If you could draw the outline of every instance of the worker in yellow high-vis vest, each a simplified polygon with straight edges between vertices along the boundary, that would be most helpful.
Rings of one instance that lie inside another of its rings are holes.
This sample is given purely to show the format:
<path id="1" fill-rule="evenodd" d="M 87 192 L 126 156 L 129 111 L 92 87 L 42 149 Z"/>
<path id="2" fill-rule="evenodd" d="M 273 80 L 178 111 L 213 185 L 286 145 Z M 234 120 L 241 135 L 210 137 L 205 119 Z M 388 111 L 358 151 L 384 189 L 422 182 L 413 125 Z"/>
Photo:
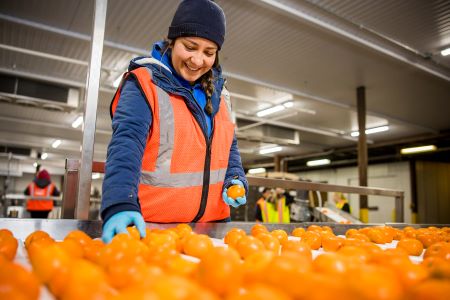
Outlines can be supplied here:
<path id="1" fill-rule="evenodd" d="M 257 202 L 257 220 L 267 223 L 290 223 L 290 215 L 289 208 L 286 204 L 286 198 L 284 195 L 284 190 L 276 188 L 276 191 L 272 191 L 265 189 L 263 192 L 263 196 Z M 271 194 L 265 198 L 264 195 L 266 192 Z"/>
<path id="2" fill-rule="evenodd" d="M 336 204 L 335 204 L 337 208 L 348 213 L 351 213 L 351 208 L 348 202 L 348 201 L 343 194 L 344 193 L 336 192 L 334 194 L 334 200 Z"/>

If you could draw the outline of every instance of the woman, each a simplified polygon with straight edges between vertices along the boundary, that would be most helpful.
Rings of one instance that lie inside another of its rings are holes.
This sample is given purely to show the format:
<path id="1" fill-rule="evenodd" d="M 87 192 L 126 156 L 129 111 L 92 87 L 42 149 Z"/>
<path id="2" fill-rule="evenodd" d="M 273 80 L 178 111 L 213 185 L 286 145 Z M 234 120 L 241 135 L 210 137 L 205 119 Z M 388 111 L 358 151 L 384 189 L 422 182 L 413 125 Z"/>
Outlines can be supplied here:
<path id="1" fill-rule="evenodd" d="M 113 134 L 108 150 L 103 191 L 101 214 L 104 222 L 102 239 L 108 243 L 116 233 L 125 232 L 127 226 L 135 224 L 143 238 L 145 235 L 145 221 L 162 223 L 179 222 L 213 222 L 230 221 L 230 206 L 236 207 L 246 203 L 246 196 L 233 199 L 227 196 L 227 188 L 236 184 L 248 189 L 237 145 L 229 100 L 223 87 L 224 83 L 218 57 L 225 35 L 225 17 L 221 8 L 210 0 L 185 0 L 180 3 L 169 28 L 168 41 L 161 41 L 154 44 L 151 57 L 139 57 L 131 61 L 128 72 L 124 76 L 111 104 Z"/>

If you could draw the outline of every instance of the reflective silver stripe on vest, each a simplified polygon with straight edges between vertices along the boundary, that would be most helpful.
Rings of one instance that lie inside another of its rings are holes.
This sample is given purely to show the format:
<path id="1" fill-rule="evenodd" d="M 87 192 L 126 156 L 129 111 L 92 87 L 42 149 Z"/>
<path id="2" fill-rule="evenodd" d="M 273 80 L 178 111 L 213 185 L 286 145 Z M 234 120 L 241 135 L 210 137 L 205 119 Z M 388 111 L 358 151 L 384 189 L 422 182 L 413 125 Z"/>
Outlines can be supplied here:
<path id="1" fill-rule="evenodd" d="M 172 108 L 169 94 L 164 91 L 160 87 L 156 86 L 157 92 L 159 110 L 160 128 L 160 141 L 157 158 L 155 170 L 154 172 L 150 172 L 142 171 L 140 183 L 160 187 L 178 187 L 203 186 L 203 172 L 181 173 L 171 174 L 170 172 L 171 160 L 173 152 L 175 131 L 173 106 Z M 223 181 L 226 173 L 226 168 L 215 170 L 210 172 L 210 184 L 214 184 Z M 152 75 L 151 70 L 146 68 L 147 71 Z"/>

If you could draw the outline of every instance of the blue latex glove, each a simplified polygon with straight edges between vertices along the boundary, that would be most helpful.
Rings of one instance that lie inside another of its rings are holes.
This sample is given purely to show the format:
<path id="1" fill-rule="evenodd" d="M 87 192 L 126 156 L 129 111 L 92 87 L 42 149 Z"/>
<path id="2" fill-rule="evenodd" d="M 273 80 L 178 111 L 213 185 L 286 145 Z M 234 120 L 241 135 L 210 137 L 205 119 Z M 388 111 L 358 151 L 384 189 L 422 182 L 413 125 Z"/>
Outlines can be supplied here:
<path id="1" fill-rule="evenodd" d="M 123 211 L 115 214 L 107 221 L 103 227 L 102 238 L 103 242 L 107 243 L 111 242 L 112 238 L 117 234 L 122 233 L 127 233 L 128 235 L 127 227 L 131 225 L 135 225 L 139 232 L 141 237 L 144 238 L 146 235 L 146 225 L 141 213 L 134 211 Z"/>
<path id="2" fill-rule="evenodd" d="M 244 195 L 243 197 L 239 197 L 235 199 L 228 197 L 227 192 L 227 188 L 224 188 L 222 195 L 223 201 L 227 204 L 235 208 L 241 205 L 247 204 L 246 203 L 246 196 Z M 234 179 L 231 181 L 232 185 L 239 185 L 243 187 L 244 187 L 243 183 L 240 180 Z"/>

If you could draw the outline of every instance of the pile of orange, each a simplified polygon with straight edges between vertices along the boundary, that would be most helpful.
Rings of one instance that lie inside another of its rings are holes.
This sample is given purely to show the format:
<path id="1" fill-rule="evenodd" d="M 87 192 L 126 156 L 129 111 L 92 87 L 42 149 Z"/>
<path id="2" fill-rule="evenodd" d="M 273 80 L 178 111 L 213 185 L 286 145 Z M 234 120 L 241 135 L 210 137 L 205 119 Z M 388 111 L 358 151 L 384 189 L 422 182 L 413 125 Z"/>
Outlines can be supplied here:
<path id="1" fill-rule="evenodd" d="M 38 299 L 40 285 L 44 284 L 57 299 L 223 299 L 229 300 L 260 299 L 428 299 L 447 299 L 450 294 L 450 228 L 408 228 L 400 229 L 384 226 L 347 230 L 345 237 L 336 236 L 330 227 L 313 225 L 307 228 L 296 228 L 290 234 L 280 229 L 269 231 L 263 224 L 256 224 L 248 234 L 242 229 L 234 228 L 225 233 L 224 242 L 229 247 L 215 247 L 210 238 L 206 235 L 194 233 L 188 224 L 181 224 L 169 229 L 147 229 L 146 237 L 141 239 L 136 228 L 128 228 L 129 234 L 117 234 L 109 245 L 90 237 L 81 231 L 72 231 L 59 243 L 43 231 L 35 231 L 26 238 L 25 245 L 32 268 L 32 273 L 12 262 L 17 250 L 17 241 L 9 231 L 0 230 L 0 299 Z M 396 240 L 397 248 L 383 250 L 378 244 L 392 244 Z M 409 256 L 423 256 L 422 263 L 413 263 Z M 315 250 L 322 250 L 326 252 L 316 256 Z"/>

